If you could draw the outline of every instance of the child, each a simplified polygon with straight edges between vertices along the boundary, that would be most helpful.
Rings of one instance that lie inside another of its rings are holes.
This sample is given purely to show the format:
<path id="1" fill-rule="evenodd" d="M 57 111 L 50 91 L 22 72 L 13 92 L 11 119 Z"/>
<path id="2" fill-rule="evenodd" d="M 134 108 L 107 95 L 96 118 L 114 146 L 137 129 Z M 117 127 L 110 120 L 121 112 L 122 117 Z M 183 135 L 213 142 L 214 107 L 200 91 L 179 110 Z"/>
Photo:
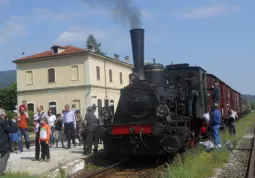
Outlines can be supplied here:
<path id="1" fill-rule="evenodd" d="M 55 144 L 56 142 L 56 146 L 58 149 L 58 141 L 61 140 L 62 148 L 66 147 L 64 146 L 63 137 L 63 132 L 62 130 L 63 126 L 62 128 L 63 123 L 61 114 L 57 114 L 56 116 L 57 118 L 54 124 L 55 126 L 54 138 L 56 139 Z"/>
<path id="2" fill-rule="evenodd" d="M 18 115 L 17 113 L 13 113 L 13 116 L 11 120 L 10 119 L 10 123 L 12 128 L 12 131 L 14 132 L 10 133 L 10 140 L 12 144 L 12 150 L 10 151 L 14 152 L 12 151 L 17 150 L 17 146 L 18 138 L 19 134 L 18 136 L 18 123 L 17 121 Z"/>
<path id="3" fill-rule="evenodd" d="M 41 153 L 41 159 L 39 160 L 40 162 L 44 161 L 49 162 L 50 160 L 49 143 L 51 131 L 50 128 L 46 122 L 47 122 L 47 118 L 42 118 L 40 124 L 41 122 L 40 137 Z M 45 158 L 46 156 L 46 160 Z"/>

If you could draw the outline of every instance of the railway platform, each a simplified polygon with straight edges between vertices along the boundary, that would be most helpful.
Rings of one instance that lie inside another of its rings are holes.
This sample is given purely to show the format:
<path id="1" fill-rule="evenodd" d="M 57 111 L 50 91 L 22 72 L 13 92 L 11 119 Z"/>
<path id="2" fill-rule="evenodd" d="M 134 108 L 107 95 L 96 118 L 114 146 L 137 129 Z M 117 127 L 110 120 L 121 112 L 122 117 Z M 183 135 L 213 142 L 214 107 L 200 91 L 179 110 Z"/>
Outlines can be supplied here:
<path id="1" fill-rule="evenodd" d="M 20 154 L 15 153 L 11 153 L 8 163 L 6 172 L 17 173 L 27 173 L 34 176 L 39 176 L 47 174 L 47 175 L 51 172 L 53 172 L 62 166 L 64 166 L 68 164 L 69 163 L 88 157 L 83 155 L 83 146 L 71 147 L 71 149 L 60 148 L 56 148 L 54 147 L 50 148 L 50 154 L 51 158 L 49 163 L 45 162 L 32 161 L 31 159 L 35 156 L 35 148 L 36 147 L 32 146 L 30 151 L 26 151 L 24 148 L 24 152 Z M 99 150 L 103 149 L 103 144 L 99 144 Z"/>

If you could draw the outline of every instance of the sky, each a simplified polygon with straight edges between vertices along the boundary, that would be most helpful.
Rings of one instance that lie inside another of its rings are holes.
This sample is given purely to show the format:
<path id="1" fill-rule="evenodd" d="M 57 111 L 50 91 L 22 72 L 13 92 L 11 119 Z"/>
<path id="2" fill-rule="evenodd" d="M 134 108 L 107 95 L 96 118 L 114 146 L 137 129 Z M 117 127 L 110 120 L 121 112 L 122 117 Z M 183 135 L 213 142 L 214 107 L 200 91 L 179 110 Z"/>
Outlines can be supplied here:
<path id="1" fill-rule="evenodd" d="M 192 65 L 200 66 L 205 69 L 208 73 L 212 73 L 224 81 L 236 90 L 246 94 L 255 94 L 255 82 L 253 82 L 255 73 L 255 13 L 254 8 L 255 4 L 255 0 L 247 0 L 243 1 L 237 0 L 184 0 L 180 1 L 166 0 L 154 1 L 156 0 L 134 0 L 134 5 L 140 10 L 141 14 L 142 26 L 145 30 L 145 61 L 151 61 L 155 57 L 157 62 L 165 65 L 173 63 L 188 63 Z M 86 39 L 89 34 L 93 34 L 98 41 L 102 43 L 102 50 L 112 57 L 115 53 L 120 55 L 120 59 L 124 59 L 125 56 L 132 56 L 129 32 L 130 28 L 128 24 L 121 21 L 108 9 L 104 7 L 89 6 L 82 0 L 56 0 L 52 1 L 48 0 L 39 1 L 31 0 L 0 0 L 0 71 L 8 70 L 17 68 L 11 61 L 21 57 L 23 51 L 25 56 L 49 50 L 52 45 L 73 45 L 79 47 L 86 47 Z"/>

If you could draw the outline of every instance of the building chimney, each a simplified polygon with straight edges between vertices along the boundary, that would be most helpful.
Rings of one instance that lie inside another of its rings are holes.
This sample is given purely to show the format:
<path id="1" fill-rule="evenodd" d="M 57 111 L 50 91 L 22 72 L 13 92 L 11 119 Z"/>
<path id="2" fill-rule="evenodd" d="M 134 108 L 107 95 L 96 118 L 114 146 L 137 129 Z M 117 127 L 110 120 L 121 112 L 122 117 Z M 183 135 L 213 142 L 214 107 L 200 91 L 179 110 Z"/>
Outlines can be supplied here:
<path id="1" fill-rule="evenodd" d="M 53 54 L 57 54 L 58 52 L 58 46 L 53 46 L 51 47 L 52 53 Z"/>
<path id="2" fill-rule="evenodd" d="M 88 46 L 88 50 L 92 52 L 95 52 L 95 45 L 93 45 L 89 44 Z"/>
<path id="3" fill-rule="evenodd" d="M 119 60 L 119 55 L 118 54 L 114 54 L 114 58 L 118 60 Z"/>
<path id="4" fill-rule="evenodd" d="M 145 79 L 144 72 L 144 29 L 134 29 L 130 30 L 130 32 L 131 40 L 133 56 L 134 65 L 134 69 L 137 75 L 138 75 L 140 80 L 144 80 Z"/>
<path id="5" fill-rule="evenodd" d="M 129 56 L 125 56 L 124 62 L 129 63 L 130 63 L 129 58 Z"/>

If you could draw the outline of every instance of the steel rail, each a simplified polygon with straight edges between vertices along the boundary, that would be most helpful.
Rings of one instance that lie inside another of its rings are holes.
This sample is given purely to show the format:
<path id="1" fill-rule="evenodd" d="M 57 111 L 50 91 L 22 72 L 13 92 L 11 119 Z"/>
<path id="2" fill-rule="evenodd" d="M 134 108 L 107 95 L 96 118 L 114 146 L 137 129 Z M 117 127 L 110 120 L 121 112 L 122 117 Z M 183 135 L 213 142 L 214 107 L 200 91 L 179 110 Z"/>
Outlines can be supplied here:
<path id="1" fill-rule="evenodd" d="M 255 128 L 254 130 L 254 135 L 252 143 L 251 151 L 250 153 L 248 165 L 248 169 L 246 177 L 249 178 L 254 178 L 255 176 L 254 171 L 255 173 Z"/>

